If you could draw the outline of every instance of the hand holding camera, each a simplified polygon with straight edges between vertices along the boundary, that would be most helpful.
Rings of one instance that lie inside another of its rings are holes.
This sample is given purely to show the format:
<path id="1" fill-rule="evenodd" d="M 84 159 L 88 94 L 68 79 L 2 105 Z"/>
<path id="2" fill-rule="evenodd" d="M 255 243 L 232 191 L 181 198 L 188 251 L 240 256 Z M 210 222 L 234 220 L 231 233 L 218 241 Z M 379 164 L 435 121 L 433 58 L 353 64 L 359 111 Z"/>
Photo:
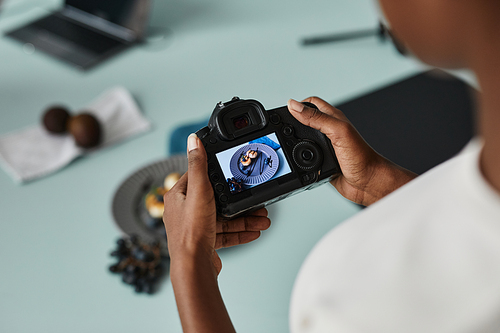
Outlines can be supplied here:
<path id="1" fill-rule="evenodd" d="M 220 260 L 215 250 L 220 248 L 243 244 L 257 239 L 260 235 L 260 231 L 269 228 L 271 222 L 267 217 L 267 209 L 261 209 L 246 216 L 229 221 L 224 221 L 217 218 L 213 191 L 208 178 L 206 153 L 200 140 L 193 133 L 188 139 L 188 172 L 181 177 L 170 191 L 166 192 L 164 199 L 165 206 L 163 219 L 167 233 L 169 254 L 172 260 L 184 262 L 183 258 L 191 258 L 195 257 L 201 260 L 205 259 L 211 262 L 218 275 L 222 267 Z"/>
<path id="2" fill-rule="evenodd" d="M 332 179 L 331 184 L 337 189 L 340 194 L 349 200 L 361 205 L 368 206 L 417 176 L 415 174 L 393 163 L 380 155 L 368 145 L 343 113 L 325 101 L 317 97 L 310 97 L 302 101 L 314 105 L 318 108 L 314 108 L 294 100 L 289 100 L 288 108 L 293 116 L 303 124 L 319 130 L 327 136 L 335 151 L 342 173 L 337 177 Z"/>
<path id="3" fill-rule="evenodd" d="M 218 216 L 230 219 L 251 212 L 304 190 L 310 189 L 329 181 L 341 173 L 331 144 L 327 137 L 318 130 L 302 124 L 293 117 L 285 106 L 267 111 L 257 100 L 243 100 L 236 97 L 229 102 L 217 104 L 210 119 L 207 127 L 200 129 L 197 133 L 207 152 L 209 178 L 213 188 Z"/>
<path id="4" fill-rule="evenodd" d="M 230 219 L 258 209 L 302 191 L 313 188 L 330 181 L 345 198 L 362 205 L 370 205 L 415 177 L 414 174 L 394 164 L 377 153 L 367 144 L 342 112 L 316 96 L 309 98 L 300 103 L 291 99 L 287 106 L 266 111 L 260 102 L 253 100 L 243 100 L 236 97 L 229 102 L 217 104 L 207 126 L 196 132 L 207 152 L 209 178 L 214 191 L 218 216 Z"/>

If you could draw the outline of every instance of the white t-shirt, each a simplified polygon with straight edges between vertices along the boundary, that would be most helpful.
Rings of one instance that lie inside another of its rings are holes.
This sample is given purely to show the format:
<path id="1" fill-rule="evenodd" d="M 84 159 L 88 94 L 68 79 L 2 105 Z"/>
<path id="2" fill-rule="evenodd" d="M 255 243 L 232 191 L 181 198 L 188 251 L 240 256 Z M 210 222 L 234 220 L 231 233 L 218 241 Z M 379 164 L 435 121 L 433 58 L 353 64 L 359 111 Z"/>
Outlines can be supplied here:
<path id="1" fill-rule="evenodd" d="M 500 332 L 500 196 L 484 179 L 479 170 L 480 143 L 474 140 L 456 157 L 438 166 L 372 205 L 331 231 L 316 245 L 303 264 L 293 290 L 290 312 L 290 325 L 292 333 L 345 332 L 420 332 Z"/>

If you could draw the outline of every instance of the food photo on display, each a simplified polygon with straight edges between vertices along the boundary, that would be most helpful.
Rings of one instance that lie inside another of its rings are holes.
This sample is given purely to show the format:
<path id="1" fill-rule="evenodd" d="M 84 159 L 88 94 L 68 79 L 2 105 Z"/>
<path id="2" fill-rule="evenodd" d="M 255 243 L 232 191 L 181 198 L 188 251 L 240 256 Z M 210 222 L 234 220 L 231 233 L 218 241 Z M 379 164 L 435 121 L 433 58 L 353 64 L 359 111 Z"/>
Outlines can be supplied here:
<path id="1" fill-rule="evenodd" d="M 230 190 L 233 195 L 287 174 L 291 172 L 290 168 L 275 132 L 270 134 L 253 140 L 248 142 L 231 148 L 216 154 L 216 156 L 222 169 Z"/>

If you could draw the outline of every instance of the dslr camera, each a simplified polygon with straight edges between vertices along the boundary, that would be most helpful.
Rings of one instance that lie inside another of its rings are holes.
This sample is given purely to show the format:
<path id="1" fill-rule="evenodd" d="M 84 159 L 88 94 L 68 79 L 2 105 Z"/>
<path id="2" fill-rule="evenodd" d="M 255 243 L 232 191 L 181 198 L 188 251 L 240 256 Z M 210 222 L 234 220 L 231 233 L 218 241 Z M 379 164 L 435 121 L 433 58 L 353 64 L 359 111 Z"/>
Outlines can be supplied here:
<path id="1" fill-rule="evenodd" d="M 217 104 L 207 126 L 195 132 L 203 143 L 207 153 L 209 178 L 214 191 L 218 216 L 229 219 L 261 208 L 304 190 L 311 189 L 329 181 L 341 172 L 337 159 L 329 139 L 319 131 L 304 125 L 295 119 L 289 112 L 287 106 L 267 110 L 256 100 L 245 100 L 234 97 L 231 101 Z M 314 108 L 313 104 L 305 103 Z"/>

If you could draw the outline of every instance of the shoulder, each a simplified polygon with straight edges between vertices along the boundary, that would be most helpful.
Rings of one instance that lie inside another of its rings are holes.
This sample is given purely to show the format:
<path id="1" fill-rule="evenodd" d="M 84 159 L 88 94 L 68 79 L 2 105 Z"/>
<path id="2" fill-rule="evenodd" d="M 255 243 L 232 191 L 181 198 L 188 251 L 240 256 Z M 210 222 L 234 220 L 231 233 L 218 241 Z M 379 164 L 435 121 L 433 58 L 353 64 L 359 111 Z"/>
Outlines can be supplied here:
<path id="1" fill-rule="evenodd" d="M 330 232 L 320 241 L 307 258 L 296 281 L 291 306 L 291 327 L 299 327 L 304 321 L 353 331 L 416 332 L 446 331 L 452 325 L 464 325 L 485 315 L 484 309 L 475 314 L 469 305 L 473 301 L 484 306 L 490 302 L 500 302 L 500 259 L 500 202 L 478 184 L 470 168 L 477 158 L 480 148 L 474 147 L 423 175 L 363 211 Z M 308 316 L 314 319 L 303 321 Z"/>

